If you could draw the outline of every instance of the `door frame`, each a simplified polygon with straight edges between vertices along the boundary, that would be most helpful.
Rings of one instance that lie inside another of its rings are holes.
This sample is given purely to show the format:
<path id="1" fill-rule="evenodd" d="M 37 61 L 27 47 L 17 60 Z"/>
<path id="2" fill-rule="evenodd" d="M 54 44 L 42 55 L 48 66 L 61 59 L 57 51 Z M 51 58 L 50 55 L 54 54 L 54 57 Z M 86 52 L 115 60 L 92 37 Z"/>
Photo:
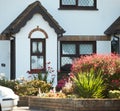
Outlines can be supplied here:
<path id="1" fill-rule="evenodd" d="M 16 48 L 15 45 L 16 47 L 15 42 L 15 38 L 16 37 L 12 38 L 13 39 L 9 41 L 11 41 L 10 46 L 10 50 L 11 54 L 10 59 L 10 79 L 13 80 L 16 78 L 16 73 L 15 75 L 16 69 L 16 61 L 15 50 Z"/>

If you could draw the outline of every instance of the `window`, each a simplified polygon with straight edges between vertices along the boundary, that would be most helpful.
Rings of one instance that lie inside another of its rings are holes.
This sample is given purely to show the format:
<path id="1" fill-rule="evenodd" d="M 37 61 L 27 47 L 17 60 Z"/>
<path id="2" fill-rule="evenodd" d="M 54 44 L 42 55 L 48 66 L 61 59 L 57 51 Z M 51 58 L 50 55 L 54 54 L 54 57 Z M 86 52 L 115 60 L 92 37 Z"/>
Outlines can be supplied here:
<path id="1" fill-rule="evenodd" d="M 45 39 L 31 39 L 31 71 L 34 72 L 35 71 L 36 73 L 36 70 L 40 71 L 40 70 L 45 68 Z"/>
<path id="2" fill-rule="evenodd" d="M 71 66 L 72 62 L 74 59 L 83 55 L 89 55 L 95 53 L 96 53 L 96 42 L 93 41 L 89 42 L 72 42 L 68 41 L 70 42 L 66 41 L 68 42 L 62 41 L 61 44 L 61 61 L 60 59 L 61 63 L 60 65 L 61 67 L 61 71 L 70 71 Z"/>
<path id="3" fill-rule="evenodd" d="M 96 0 L 60 0 L 60 9 L 75 9 L 88 10 L 96 10 L 96 6 L 97 2 Z"/>

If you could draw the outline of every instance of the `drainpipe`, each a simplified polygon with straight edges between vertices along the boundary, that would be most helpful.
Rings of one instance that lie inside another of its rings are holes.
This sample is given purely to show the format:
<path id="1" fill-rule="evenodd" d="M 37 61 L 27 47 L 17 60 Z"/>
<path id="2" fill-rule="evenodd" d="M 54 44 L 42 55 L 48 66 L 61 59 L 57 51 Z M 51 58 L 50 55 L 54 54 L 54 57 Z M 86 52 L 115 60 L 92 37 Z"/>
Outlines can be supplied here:
<path id="1" fill-rule="evenodd" d="M 2 111 L 2 108 L 0 103 L 0 111 Z"/>

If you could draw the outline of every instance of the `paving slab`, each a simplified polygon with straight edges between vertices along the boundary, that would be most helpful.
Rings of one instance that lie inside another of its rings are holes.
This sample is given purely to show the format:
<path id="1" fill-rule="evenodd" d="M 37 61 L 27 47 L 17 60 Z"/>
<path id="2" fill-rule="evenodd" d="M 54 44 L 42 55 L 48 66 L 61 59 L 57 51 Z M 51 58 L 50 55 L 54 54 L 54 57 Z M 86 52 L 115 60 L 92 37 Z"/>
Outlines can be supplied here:
<path id="1" fill-rule="evenodd" d="M 41 110 L 30 110 L 29 107 L 14 107 L 12 111 L 43 111 Z"/>

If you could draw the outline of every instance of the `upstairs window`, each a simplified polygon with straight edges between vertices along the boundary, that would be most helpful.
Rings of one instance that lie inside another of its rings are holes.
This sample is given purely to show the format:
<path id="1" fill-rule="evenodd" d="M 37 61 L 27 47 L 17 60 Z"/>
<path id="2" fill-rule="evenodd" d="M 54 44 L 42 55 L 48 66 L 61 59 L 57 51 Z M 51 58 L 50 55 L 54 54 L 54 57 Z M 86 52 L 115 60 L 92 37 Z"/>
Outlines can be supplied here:
<path id="1" fill-rule="evenodd" d="M 96 10 L 96 6 L 97 2 L 96 0 L 60 0 L 60 9 L 75 9 L 88 10 Z"/>

